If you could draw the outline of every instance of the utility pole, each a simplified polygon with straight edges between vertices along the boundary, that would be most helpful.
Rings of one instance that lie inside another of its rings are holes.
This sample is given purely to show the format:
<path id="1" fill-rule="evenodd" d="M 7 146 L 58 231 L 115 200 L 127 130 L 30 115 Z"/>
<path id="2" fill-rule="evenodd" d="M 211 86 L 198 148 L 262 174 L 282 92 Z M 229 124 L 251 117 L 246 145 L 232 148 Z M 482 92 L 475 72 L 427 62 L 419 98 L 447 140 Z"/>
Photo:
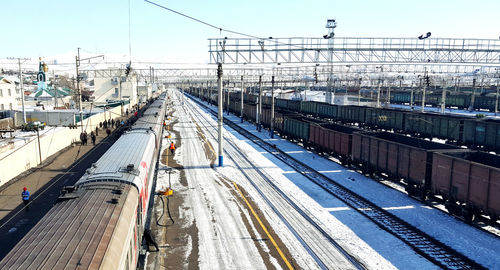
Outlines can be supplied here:
<path id="1" fill-rule="evenodd" d="M 27 122 L 26 117 L 26 113 L 25 108 L 24 99 L 23 80 L 21 66 L 21 58 L 16 58 L 18 59 L 19 69 L 20 90 L 20 91 L 22 103 L 23 119 L 24 124 L 28 123 Z M 28 58 L 23 58 L 23 60 L 26 59 Z"/>
<path id="2" fill-rule="evenodd" d="M 379 79 L 378 84 L 377 98 L 377 102 L 376 107 L 379 108 L 380 108 L 380 100 L 381 84 L 381 79 Z"/>
<path id="3" fill-rule="evenodd" d="M 413 106 L 414 92 L 414 85 L 413 85 L 414 83 L 412 79 L 412 83 L 410 91 L 411 92 L 410 95 L 410 110 L 414 111 L 413 110 Z"/>
<path id="4" fill-rule="evenodd" d="M 54 106 L 57 107 L 58 107 L 58 100 L 57 102 L 58 95 L 57 90 L 55 84 L 55 72 L 53 69 L 52 74 L 53 72 L 53 80 L 52 85 L 54 90 L 55 100 Z"/>
<path id="5" fill-rule="evenodd" d="M 442 91 L 441 104 L 441 113 L 444 113 L 445 112 L 446 98 L 446 81 L 444 78 L 443 81 Z"/>
<path id="6" fill-rule="evenodd" d="M 213 82 L 211 81 L 210 80 L 209 85 L 207 83 L 208 89 L 208 96 L 207 101 L 210 106 L 211 102 L 212 92 Z"/>
<path id="7" fill-rule="evenodd" d="M 241 115 L 241 123 L 243 123 L 244 107 L 244 78 L 242 74 L 241 77 L 241 96 L 240 100 L 241 104 L 239 105 L 241 105 L 240 109 Z"/>
<path id="8" fill-rule="evenodd" d="M 389 108 L 390 106 L 390 100 L 391 88 L 391 84 L 389 81 L 388 83 L 387 95 L 386 100 L 386 107 Z"/>
<path id="9" fill-rule="evenodd" d="M 497 80 L 496 94 L 495 109 L 495 115 L 496 117 L 498 113 L 499 99 L 499 83 Z"/>
<path id="10" fill-rule="evenodd" d="M 185 85 L 183 81 L 181 89 L 182 90 L 181 101 L 181 105 L 184 106 L 184 89 Z M 189 85 L 189 80 L 188 83 Z"/>
<path id="11" fill-rule="evenodd" d="M 31 59 L 29 58 L 19 58 L 9 57 L 6 59 L 14 60 L 18 60 L 19 72 L 19 77 L 20 83 L 19 81 L 21 99 L 22 103 L 23 119 L 23 123 L 25 124 L 27 123 L 26 118 L 25 106 L 24 101 L 23 79 L 22 74 L 21 64 L 21 60 L 26 61 Z"/>
<path id="12" fill-rule="evenodd" d="M 275 81 L 275 77 L 273 74 L 272 78 L 271 93 L 271 110 L 270 127 L 270 137 L 273 138 L 274 138 L 274 111 L 275 107 L 274 100 L 274 93 Z"/>
<path id="13" fill-rule="evenodd" d="M 227 79 L 226 84 L 227 97 L 225 101 L 226 103 L 226 110 L 228 116 L 229 114 L 229 102 L 230 96 L 229 91 L 230 93 L 229 89 L 230 81 L 228 80 Z"/>
<path id="14" fill-rule="evenodd" d="M 79 114 L 80 116 L 81 131 L 83 134 L 83 119 L 82 102 L 80 86 L 80 79 L 79 70 L 80 62 L 83 60 L 88 60 L 102 57 L 104 60 L 104 55 L 100 55 L 92 57 L 81 59 L 80 56 L 80 48 L 77 48 L 76 65 L 76 75 L 77 89 Z M 120 101 L 121 99 L 121 76 L 120 78 Z M 123 110 L 123 105 L 122 107 L 122 112 Z"/>
<path id="15" fill-rule="evenodd" d="M 423 91 L 421 105 L 421 112 L 424 112 L 425 110 L 425 100 L 426 90 L 427 82 L 429 81 L 429 77 L 428 79 L 427 74 L 426 67 L 424 67 L 424 80 Z"/>
<path id="16" fill-rule="evenodd" d="M 84 132 L 83 127 L 83 121 L 82 102 L 80 86 L 79 66 L 80 64 L 80 48 L 77 48 L 76 65 L 76 79 L 77 87 L 78 103 L 78 107 L 80 118 L 79 117 L 81 127 L 81 131 L 82 133 Z M 120 94 L 121 92 L 121 77 L 120 79 Z"/>
<path id="17" fill-rule="evenodd" d="M 223 135 L 222 131 L 223 125 L 223 113 L 222 109 L 223 103 L 222 97 L 223 93 L 222 88 L 222 78 L 223 74 L 222 65 L 220 62 L 218 65 L 217 73 L 218 93 L 218 139 L 219 145 L 218 149 L 219 159 L 219 166 L 222 167 L 223 165 Z"/>
<path id="18" fill-rule="evenodd" d="M 262 104 L 262 96 L 263 98 L 262 89 L 262 75 L 260 75 L 259 78 L 259 95 L 258 100 L 257 117 L 256 116 L 257 124 L 257 129 L 260 133 L 261 129 L 261 122 Z"/>

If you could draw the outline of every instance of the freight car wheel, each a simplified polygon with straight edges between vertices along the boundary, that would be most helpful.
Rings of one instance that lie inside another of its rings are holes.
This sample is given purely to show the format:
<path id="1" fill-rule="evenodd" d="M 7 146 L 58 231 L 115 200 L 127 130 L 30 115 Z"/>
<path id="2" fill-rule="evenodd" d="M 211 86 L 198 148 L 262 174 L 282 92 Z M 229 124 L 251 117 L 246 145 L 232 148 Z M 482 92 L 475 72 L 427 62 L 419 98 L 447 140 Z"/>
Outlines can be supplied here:
<path id="1" fill-rule="evenodd" d="M 499 216 L 497 215 L 491 214 L 489 215 L 491 223 L 496 223 L 499 218 Z"/>
<path id="2" fill-rule="evenodd" d="M 427 193 L 426 190 L 422 189 L 419 190 L 419 194 L 418 196 L 421 201 L 425 201 L 427 197 Z"/>
<path id="3" fill-rule="evenodd" d="M 463 212 L 463 216 L 466 222 L 468 223 L 472 223 L 473 219 L 474 221 L 475 216 L 474 211 L 470 209 L 464 209 Z"/>

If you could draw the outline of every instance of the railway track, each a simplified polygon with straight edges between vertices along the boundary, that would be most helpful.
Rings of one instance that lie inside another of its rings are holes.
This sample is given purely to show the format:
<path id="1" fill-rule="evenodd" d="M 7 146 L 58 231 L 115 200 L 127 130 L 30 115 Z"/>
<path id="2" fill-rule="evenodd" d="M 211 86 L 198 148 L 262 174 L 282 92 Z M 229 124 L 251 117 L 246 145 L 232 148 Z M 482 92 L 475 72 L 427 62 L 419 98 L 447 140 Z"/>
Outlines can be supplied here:
<path id="1" fill-rule="evenodd" d="M 247 180 L 261 196 L 274 212 L 292 233 L 311 256 L 321 269 L 330 269 L 333 265 L 342 266 L 343 260 L 346 260 L 352 269 L 367 269 L 367 267 L 354 256 L 346 250 L 324 230 L 322 226 L 312 219 L 310 214 L 308 214 L 306 209 L 298 205 L 277 186 L 266 172 L 254 165 L 242 151 L 237 147 L 235 142 L 232 139 L 224 138 L 230 142 L 230 147 L 226 147 L 227 157 L 231 159 Z M 207 122 L 204 116 L 195 109 L 191 110 L 198 115 L 199 122 Z M 216 140 L 216 127 L 210 124 L 204 128 L 210 128 L 215 131 L 209 134 Z M 342 262 L 339 262 L 338 254 L 333 252 L 332 247 L 336 249 L 343 258 Z M 347 268 L 345 264 L 341 269 Z M 290 206 L 294 211 L 291 211 Z"/>
<path id="2" fill-rule="evenodd" d="M 232 128 L 248 139 L 286 164 L 308 179 L 315 183 L 327 192 L 339 199 L 356 211 L 369 219 L 382 229 L 393 235 L 405 243 L 413 249 L 419 254 L 430 261 L 443 268 L 450 269 L 485 269 L 483 266 L 474 261 L 403 220 L 388 212 L 318 172 L 311 167 L 283 152 L 227 119 L 224 119 L 224 123 Z M 197 99 L 193 98 L 195 102 L 217 118 L 217 114 L 204 104 Z"/>

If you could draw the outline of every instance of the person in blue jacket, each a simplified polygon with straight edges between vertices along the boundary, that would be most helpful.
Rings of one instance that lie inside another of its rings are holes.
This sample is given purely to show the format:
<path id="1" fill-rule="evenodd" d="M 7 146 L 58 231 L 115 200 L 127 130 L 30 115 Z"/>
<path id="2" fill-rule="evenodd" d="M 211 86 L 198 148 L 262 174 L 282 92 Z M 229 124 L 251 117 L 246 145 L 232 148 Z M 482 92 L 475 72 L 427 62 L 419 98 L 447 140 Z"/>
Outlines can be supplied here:
<path id="1" fill-rule="evenodd" d="M 23 189 L 22 195 L 21 193 L 23 202 L 26 206 L 29 203 L 30 193 L 25 186 Z"/>

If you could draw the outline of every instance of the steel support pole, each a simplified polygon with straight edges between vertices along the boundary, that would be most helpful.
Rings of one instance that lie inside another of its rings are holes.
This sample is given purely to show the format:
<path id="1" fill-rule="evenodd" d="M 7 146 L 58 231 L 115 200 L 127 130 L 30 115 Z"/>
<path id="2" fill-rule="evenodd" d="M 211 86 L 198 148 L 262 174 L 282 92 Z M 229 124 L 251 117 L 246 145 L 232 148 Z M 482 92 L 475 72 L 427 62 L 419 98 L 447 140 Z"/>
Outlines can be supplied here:
<path id="1" fill-rule="evenodd" d="M 241 79 L 241 96 L 240 101 L 241 105 L 240 109 L 241 113 L 241 123 L 243 123 L 244 109 L 244 79 L 242 74 Z"/>
<path id="2" fill-rule="evenodd" d="M 388 81 L 387 97 L 386 98 L 386 105 L 385 107 L 389 108 L 390 106 L 390 99 L 391 89 L 391 85 Z"/>
<path id="3" fill-rule="evenodd" d="M 275 107 L 274 96 L 275 78 L 275 77 L 273 74 L 272 78 L 271 93 L 271 111 L 270 128 L 270 137 L 273 138 L 274 138 L 274 113 Z"/>
<path id="4" fill-rule="evenodd" d="M 497 81 L 496 95 L 495 108 L 495 115 L 496 117 L 498 113 L 499 99 L 499 85 Z"/>
<path id="5" fill-rule="evenodd" d="M 223 101 L 222 97 L 223 93 L 222 88 L 222 78 L 223 72 L 221 62 L 220 64 L 219 62 L 217 71 L 218 87 L 218 139 L 219 145 L 218 149 L 219 161 L 219 166 L 222 167 L 223 165 L 223 129 L 222 131 L 223 125 Z"/>
<path id="6" fill-rule="evenodd" d="M 446 83 L 444 79 L 443 82 L 441 102 L 441 113 L 444 113 L 445 112 L 446 100 Z"/>
<path id="7" fill-rule="evenodd" d="M 212 101 L 211 103 L 212 91 L 213 83 L 211 80 L 210 83 L 208 91 L 208 104 L 211 105 Z"/>
<path id="8" fill-rule="evenodd" d="M 22 102 L 23 120 L 24 125 L 25 124 L 27 123 L 26 118 L 25 105 L 24 98 L 23 81 L 21 67 L 21 60 L 22 59 L 18 58 L 19 70 L 20 89 L 21 98 Z"/>
<path id="9" fill-rule="evenodd" d="M 40 143 L 39 128 L 38 126 L 36 129 L 37 134 L 38 146 L 39 153 L 40 165 L 42 162 L 41 147 Z"/>
<path id="10" fill-rule="evenodd" d="M 427 80 L 427 75 L 426 68 L 424 68 L 424 75 L 423 79 L 424 79 L 423 89 L 421 105 L 421 112 L 424 112 L 425 110 L 425 101 L 426 89 L 428 78 Z"/>
<path id="11" fill-rule="evenodd" d="M 413 110 L 414 96 L 414 88 L 413 81 L 411 86 L 410 101 L 410 110 L 414 111 Z"/>
<path id="12" fill-rule="evenodd" d="M 258 101 L 257 118 L 256 116 L 257 124 L 257 129 L 260 133 L 261 129 L 261 122 L 262 104 L 262 99 L 263 95 L 262 90 L 262 75 L 260 75 L 259 78 L 259 94 Z"/>
<path id="13" fill-rule="evenodd" d="M 426 83 L 424 82 L 422 97 L 421 106 L 421 112 L 424 112 L 425 110 L 425 104 L 426 88 Z"/>
<path id="14" fill-rule="evenodd" d="M 229 89 L 230 85 L 229 87 L 230 83 L 228 79 L 227 84 L 227 88 L 226 86 L 227 92 L 226 107 L 226 111 L 228 116 L 229 114 L 229 105 L 230 93 Z"/>
<path id="15" fill-rule="evenodd" d="M 381 84 L 381 80 L 379 80 L 378 84 L 377 99 L 376 107 L 379 108 L 380 108 L 380 100 Z"/>
<path id="16" fill-rule="evenodd" d="M 82 102 L 80 86 L 79 72 L 80 56 L 80 48 L 77 48 L 78 54 L 76 57 L 76 78 L 78 97 L 78 104 L 80 119 L 81 130 L 82 134 L 84 132 L 83 127 L 83 119 Z M 120 79 L 120 94 L 121 92 L 121 77 Z"/>

